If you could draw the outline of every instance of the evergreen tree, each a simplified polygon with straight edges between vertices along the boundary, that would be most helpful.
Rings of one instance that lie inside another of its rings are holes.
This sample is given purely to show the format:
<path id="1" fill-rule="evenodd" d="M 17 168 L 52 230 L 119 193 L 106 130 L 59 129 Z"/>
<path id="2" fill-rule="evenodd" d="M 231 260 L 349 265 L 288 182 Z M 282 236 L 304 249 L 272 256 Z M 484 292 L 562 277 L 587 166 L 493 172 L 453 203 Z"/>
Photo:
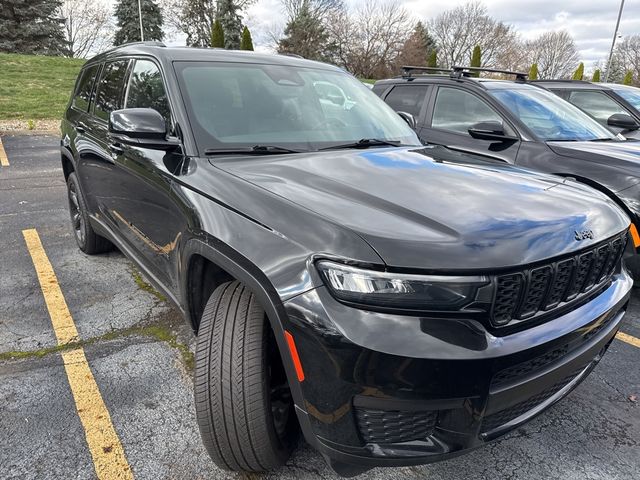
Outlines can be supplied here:
<path id="1" fill-rule="evenodd" d="M 120 45 L 141 40 L 138 0 L 119 0 L 115 9 L 115 16 L 117 20 L 117 30 L 114 37 L 114 45 Z M 141 0 L 144 38 L 145 41 L 161 41 L 164 35 L 162 30 L 163 24 L 163 17 L 160 9 L 157 3 L 152 0 Z"/>
<path id="2" fill-rule="evenodd" d="M 596 69 L 594 72 L 592 79 L 593 80 L 591 81 L 596 83 L 601 81 L 601 73 L 600 69 Z"/>
<path id="3" fill-rule="evenodd" d="M 473 51 L 470 64 L 471 67 L 481 67 L 481 50 L 479 45 L 476 45 L 473 50 Z M 472 76 L 479 77 L 479 72 L 477 72 L 472 74 Z"/>
<path id="4" fill-rule="evenodd" d="M 404 43 L 396 61 L 399 67 L 406 65 L 424 66 L 428 65 L 429 57 L 435 49 L 435 43 L 428 33 L 424 25 L 419 21 L 415 26 L 413 31 Z"/>
<path id="5" fill-rule="evenodd" d="M 224 48 L 225 42 L 224 36 L 224 32 L 220 20 L 216 19 L 213 25 L 212 29 L 210 46 L 214 48 Z"/>
<path id="6" fill-rule="evenodd" d="M 64 19 L 58 17 L 58 13 L 61 6 L 61 0 L 4 0 L 0 8 L 0 52 L 7 52 L 29 54 L 60 55 L 67 55 L 69 51 L 69 45 L 65 38 L 63 27 Z"/>
<path id="7" fill-rule="evenodd" d="M 305 3 L 296 17 L 291 19 L 287 24 L 284 31 L 284 37 L 279 40 L 278 47 L 278 53 L 289 53 L 296 54 L 308 59 L 323 61 L 327 59 L 330 52 L 331 46 L 329 42 L 329 37 L 322 22 L 318 21 L 310 11 L 307 4 Z"/>
<path id="8" fill-rule="evenodd" d="M 581 61 L 578 67 L 574 73 L 572 79 L 575 80 L 582 80 L 584 75 L 584 65 Z"/>
<path id="9" fill-rule="evenodd" d="M 240 8 L 235 0 L 219 0 L 218 3 L 217 19 L 219 19 L 224 32 L 225 49 L 239 49 L 240 47 L 242 31 L 242 19 L 240 13 Z"/>
<path id="10" fill-rule="evenodd" d="M 242 38 L 240 46 L 241 51 L 242 50 L 247 50 L 252 51 L 255 49 L 254 48 L 251 35 L 249 29 L 245 26 L 242 33 Z"/>
<path id="11" fill-rule="evenodd" d="M 530 80 L 537 80 L 539 75 L 537 63 L 533 63 L 529 71 L 528 78 Z"/>
<path id="12" fill-rule="evenodd" d="M 623 82 L 624 85 L 633 85 L 633 72 L 628 70 L 624 77 Z"/>
<path id="13" fill-rule="evenodd" d="M 434 48 L 431 52 L 428 58 L 427 62 L 427 66 L 430 67 L 436 68 L 437 66 L 437 50 Z"/>

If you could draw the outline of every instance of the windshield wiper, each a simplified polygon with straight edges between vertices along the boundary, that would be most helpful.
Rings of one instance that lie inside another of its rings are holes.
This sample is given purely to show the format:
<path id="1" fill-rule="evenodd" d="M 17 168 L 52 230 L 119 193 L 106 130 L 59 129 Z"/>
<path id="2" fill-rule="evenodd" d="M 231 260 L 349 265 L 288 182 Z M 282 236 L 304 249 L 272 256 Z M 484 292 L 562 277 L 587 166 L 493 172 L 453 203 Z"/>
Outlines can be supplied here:
<path id="1" fill-rule="evenodd" d="M 256 145 L 252 147 L 246 147 L 223 149 L 208 149 L 204 151 L 204 154 L 208 156 L 221 155 L 233 155 L 237 154 L 252 155 L 268 155 L 277 154 L 300 153 L 300 151 L 291 149 L 284 147 L 272 145 Z"/>
<path id="2" fill-rule="evenodd" d="M 328 147 L 320 148 L 319 151 L 323 150 L 346 149 L 350 148 L 363 149 L 371 147 L 382 146 L 400 146 L 402 142 L 393 140 L 386 140 L 373 138 L 367 139 L 366 137 L 355 142 L 348 143 L 330 146 Z"/>
<path id="3" fill-rule="evenodd" d="M 592 142 L 601 142 L 612 141 L 615 139 L 613 138 L 608 137 L 604 138 L 598 138 L 590 140 Z"/>

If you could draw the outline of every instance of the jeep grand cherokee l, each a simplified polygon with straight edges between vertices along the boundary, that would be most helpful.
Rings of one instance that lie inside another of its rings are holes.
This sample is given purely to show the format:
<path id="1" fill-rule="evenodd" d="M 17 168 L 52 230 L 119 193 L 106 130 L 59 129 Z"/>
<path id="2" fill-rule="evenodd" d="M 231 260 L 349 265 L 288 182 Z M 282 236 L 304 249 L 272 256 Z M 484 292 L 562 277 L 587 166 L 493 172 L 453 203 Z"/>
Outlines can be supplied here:
<path id="1" fill-rule="evenodd" d="M 494 160 L 572 178 L 599 190 L 614 200 L 629 216 L 632 222 L 634 248 L 640 247 L 640 143 L 618 136 L 576 107 L 540 87 L 525 81 L 526 74 L 455 66 L 452 70 L 433 69 L 420 67 L 405 67 L 405 75 L 376 82 L 373 90 L 396 110 L 414 117 L 416 131 L 425 143 L 442 145 L 472 153 L 481 154 Z M 516 75 L 517 81 L 472 77 L 478 70 L 505 75 Z M 640 253 L 628 261 L 636 280 L 640 281 Z"/>
<path id="2" fill-rule="evenodd" d="M 285 463 L 300 431 L 338 473 L 351 476 L 377 465 L 409 465 L 441 460 L 486 443 L 532 418 L 568 393 L 589 374 L 608 347 L 620 325 L 630 296 L 631 280 L 621 260 L 628 242 L 629 219 L 610 199 L 578 183 L 490 162 L 443 148 L 423 146 L 408 125 L 363 84 L 336 67 L 292 57 L 206 49 L 165 48 L 159 45 L 137 44 L 118 48 L 89 60 L 83 68 L 62 123 L 62 164 L 67 182 L 72 226 L 80 250 L 92 255 L 117 245 L 181 311 L 198 335 L 195 376 L 196 415 L 205 446 L 217 465 L 230 470 L 266 471 Z M 327 90 L 341 91 L 341 102 L 325 102 Z"/>

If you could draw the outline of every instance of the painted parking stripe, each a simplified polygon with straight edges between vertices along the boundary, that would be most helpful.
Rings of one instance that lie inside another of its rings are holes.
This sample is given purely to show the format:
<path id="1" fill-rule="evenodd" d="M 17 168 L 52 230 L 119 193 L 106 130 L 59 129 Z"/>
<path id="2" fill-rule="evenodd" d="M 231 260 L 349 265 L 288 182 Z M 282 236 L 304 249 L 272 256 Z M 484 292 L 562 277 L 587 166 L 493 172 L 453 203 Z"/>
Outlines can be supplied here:
<path id="1" fill-rule="evenodd" d="M 2 139 L 0 137 L 0 166 L 4 167 L 8 167 L 9 165 L 8 157 L 7 156 L 2 143 Z"/>
<path id="2" fill-rule="evenodd" d="M 621 332 L 616 333 L 616 338 L 624 342 L 634 346 L 640 348 L 640 339 L 628 334 Z"/>
<path id="3" fill-rule="evenodd" d="M 120 441 L 116 433 L 94 377 L 89 367 L 83 348 L 75 348 L 62 353 L 63 362 L 76 406 L 77 411 L 84 429 L 87 443 L 93 460 L 96 473 L 99 480 L 114 479 L 134 479 Z M 34 265 L 57 340 L 61 346 L 78 340 L 78 333 L 50 262 L 35 229 L 29 229 L 22 232 Z"/>

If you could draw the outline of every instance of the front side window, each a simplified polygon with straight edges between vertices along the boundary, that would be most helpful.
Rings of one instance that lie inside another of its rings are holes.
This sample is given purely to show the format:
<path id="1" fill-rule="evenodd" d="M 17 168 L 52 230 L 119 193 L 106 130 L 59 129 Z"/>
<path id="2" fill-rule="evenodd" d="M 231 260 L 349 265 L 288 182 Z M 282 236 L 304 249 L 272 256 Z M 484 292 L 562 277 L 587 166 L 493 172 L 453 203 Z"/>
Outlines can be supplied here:
<path id="1" fill-rule="evenodd" d="M 571 91 L 568 98 L 569 101 L 595 118 L 605 126 L 609 118 L 616 113 L 630 114 L 610 97 L 604 93 L 597 91 L 579 90 L 577 91 Z"/>
<path id="2" fill-rule="evenodd" d="M 640 110 L 640 89 L 624 88 L 617 88 L 619 89 L 614 88 L 614 92 L 616 93 L 634 107 L 635 109 Z"/>
<path id="3" fill-rule="evenodd" d="M 491 121 L 503 124 L 502 117 L 485 102 L 477 96 L 473 94 L 460 89 L 455 88 L 441 87 L 438 91 L 432 119 L 432 128 L 452 131 L 458 133 L 468 134 L 469 128 L 478 123 Z M 505 124 L 505 130 L 510 134 L 514 134 Z"/>
<path id="4" fill-rule="evenodd" d="M 99 68 L 99 63 L 98 65 L 94 65 L 83 70 L 73 99 L 72 106 L 77 109 L 86 112 L 88 109 L 91 99 L 91 95 L 95 78 Z"/>
<path id="5" fill-rule="evenodd" d="M 315 150 L 368 139 L 392 140 L 404 145 L 420 145 L 417 136 L 400 117 L 369 89 L 353 77 L 343 72 L 335 70 L 276 65 L 211 62 L 174 62 L 181 91 L 200 150 L 210 150 L 261 145 L 275 145 L 297 150 Z"/>
<path id="6" fill-rule="evenodd" d="M 107 121 L 109 120 L 109 116 L 112 111 L 122 108 L 125 79 L 129 62 L 128 60 L 121 60 L 110 62 L 105 64 L 99 83 L 96 95 L 94 112 L 97 117 Z"/>
<path id="7" fill-rule="evenodd" d="M 170 110 L 166 92 L 161 73 L 156 64 L 148 60 L 136 60 L 135 64 L 130 77 L 125 108 L 151 108 L 156 110 L 162 115 L 169 126 L 171 122 Z"/>
<path id="8" fill-rule="evenodd" d="M 395 111 L 399 111 L 409 113 L 418 119 L 427 91 L 427 86 L 417 86 L 403 85 L 394 87 L 385 99 L 386 103 L 392 107 Z"/>

